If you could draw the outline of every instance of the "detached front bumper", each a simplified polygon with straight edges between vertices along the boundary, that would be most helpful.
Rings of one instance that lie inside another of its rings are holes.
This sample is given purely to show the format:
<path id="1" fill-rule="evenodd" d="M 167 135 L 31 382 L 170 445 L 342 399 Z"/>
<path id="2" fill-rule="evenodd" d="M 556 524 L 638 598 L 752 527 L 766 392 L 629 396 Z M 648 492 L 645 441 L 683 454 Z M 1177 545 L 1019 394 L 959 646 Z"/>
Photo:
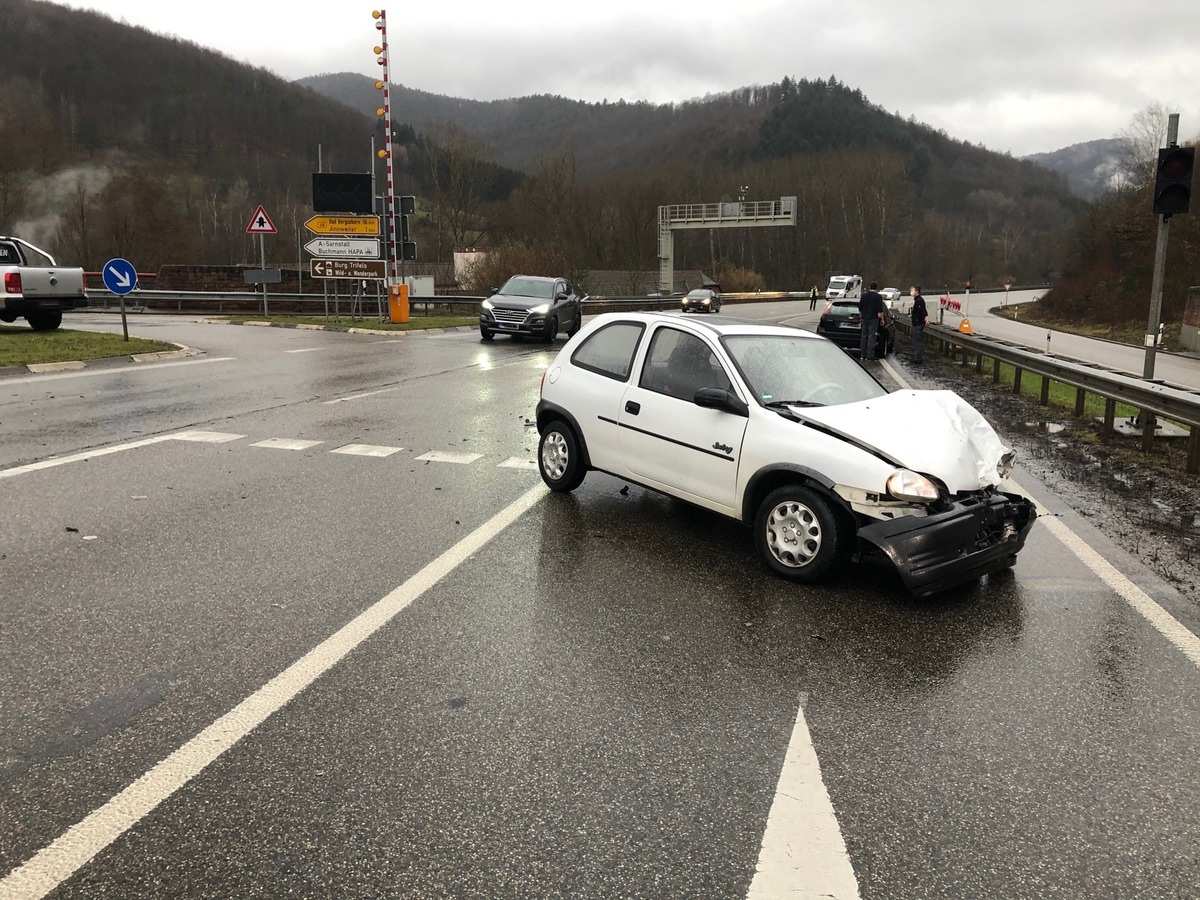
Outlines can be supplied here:
<path id="1" fill-rule="evenodd" d="M 858 531 L 859 538 L 879 549 L 891 559 L 906 587 L 915 597 L 924 597 L 1012 566 L 1037 513 L 1031 501 L 1017 494 L 999 492 L 956 502 L 951 510 L 924 517 L 908 517 L 871 523 Z"/>

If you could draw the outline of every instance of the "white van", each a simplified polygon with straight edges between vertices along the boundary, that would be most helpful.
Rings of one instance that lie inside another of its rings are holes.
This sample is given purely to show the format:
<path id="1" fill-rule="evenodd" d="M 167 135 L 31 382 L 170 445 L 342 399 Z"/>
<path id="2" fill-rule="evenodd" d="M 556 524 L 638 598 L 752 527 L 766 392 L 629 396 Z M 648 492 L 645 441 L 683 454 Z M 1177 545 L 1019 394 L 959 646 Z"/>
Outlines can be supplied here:
<path id="1" fill-rule="evenodd" d="M 862 277 L 855 275 L 831 277 L 826 292 L 826 299 L 851 299 L 860 298 L 862 293 Z"/>

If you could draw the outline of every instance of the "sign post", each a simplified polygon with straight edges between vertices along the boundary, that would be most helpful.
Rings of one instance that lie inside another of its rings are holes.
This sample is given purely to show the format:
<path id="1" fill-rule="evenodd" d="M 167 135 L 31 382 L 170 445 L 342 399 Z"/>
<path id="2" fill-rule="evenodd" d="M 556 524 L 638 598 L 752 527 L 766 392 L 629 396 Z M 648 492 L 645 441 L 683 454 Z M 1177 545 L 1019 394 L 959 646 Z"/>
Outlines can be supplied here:
<path id="1" fill-rule="evenodd" d="M 266 270 L 265 257 L 265 234 L 277 234 L 277 230 L 266 211 L 264 206 L 260 204 L 255 211 L 246 228 L 246 232 L 250 234 L 258 234 L 260 241 L 260 255 L 261 269 Z M 263 282 L 263 316 L 268 317 L 268 303 L 266 282 Z"/>
<path id="2" fill-rule="evenodd" d="M 128 261 L 122 258 L 112 258 L 104 266 L 102 272 L 102 278 L 105 285 L 111 292 L 119 296 L 124 340 L 129 341 L 126 311 L 124 296 L 137 286 L 137 277 L 136 268 Z"/>

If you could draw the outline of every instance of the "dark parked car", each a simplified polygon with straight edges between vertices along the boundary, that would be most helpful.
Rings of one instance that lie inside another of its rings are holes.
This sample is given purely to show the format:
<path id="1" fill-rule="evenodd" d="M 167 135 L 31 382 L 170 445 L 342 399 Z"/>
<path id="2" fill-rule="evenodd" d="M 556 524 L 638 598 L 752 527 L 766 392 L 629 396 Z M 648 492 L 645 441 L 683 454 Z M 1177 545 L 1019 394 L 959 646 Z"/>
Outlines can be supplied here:
<path id="1" fill-rule="evenodd" d="M 817 328 L 817 333 L 829 339 L 846 349 L 859 351 L 861 342 L 861 322 L 857 299 L 831 301 L 820 318 Z M 882 358 L 894 350 L 896 326 L 891 309 L 885 309 L 885 318 L 877 333 L 875 352 L 876 358 Z"/>
<path id="2" fill-rule="evenodd" d="M 694 289 L 681 299 L 681 312 L 708 312 L 719 313 L 721 306 L 720 294 L 710 289 Z"/>
<path id="3" fill-rule="evenodd" d="M 481 305 L 479 324 L 482 340 L 489 341 L 498 333 L 537 337 L 549 344 L 560 331 L 565 330 L 570 338 L 580 329 L 582 323 L 581 298 L 566 278 L 517 275 L 512 277 L 499 289 L 492 289 Z"/>

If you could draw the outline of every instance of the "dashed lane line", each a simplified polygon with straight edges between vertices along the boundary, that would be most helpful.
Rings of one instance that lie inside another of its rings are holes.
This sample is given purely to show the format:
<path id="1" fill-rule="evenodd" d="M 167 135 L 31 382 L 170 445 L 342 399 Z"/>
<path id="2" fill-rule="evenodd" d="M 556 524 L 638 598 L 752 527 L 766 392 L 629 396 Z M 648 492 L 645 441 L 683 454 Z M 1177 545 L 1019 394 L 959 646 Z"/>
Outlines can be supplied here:
<path id="1" fill-rule="evenodd" d="M 295 451 L 306 450 L 324 443 L 323 441 L 317 440 L 290 439 L 284 438 L 271 438 L 250 444 L 254 447 Z"/>
<path id="2" fill-rule="evenodd" d="M 385 458 L 403 450 L 404 448 L 398 447 L 358 444 L 350 444 L 328 451 L 332 453 L 379 458 Z"/>
<path id="3" fill-rule="evenodd" d="M 456 464 L 467 465 L 474 462 L 483 456 L 479 454 L 467 453 L 461 452 L 433 451 L 414 458 L 416 461 L 441 462 Z"/>

